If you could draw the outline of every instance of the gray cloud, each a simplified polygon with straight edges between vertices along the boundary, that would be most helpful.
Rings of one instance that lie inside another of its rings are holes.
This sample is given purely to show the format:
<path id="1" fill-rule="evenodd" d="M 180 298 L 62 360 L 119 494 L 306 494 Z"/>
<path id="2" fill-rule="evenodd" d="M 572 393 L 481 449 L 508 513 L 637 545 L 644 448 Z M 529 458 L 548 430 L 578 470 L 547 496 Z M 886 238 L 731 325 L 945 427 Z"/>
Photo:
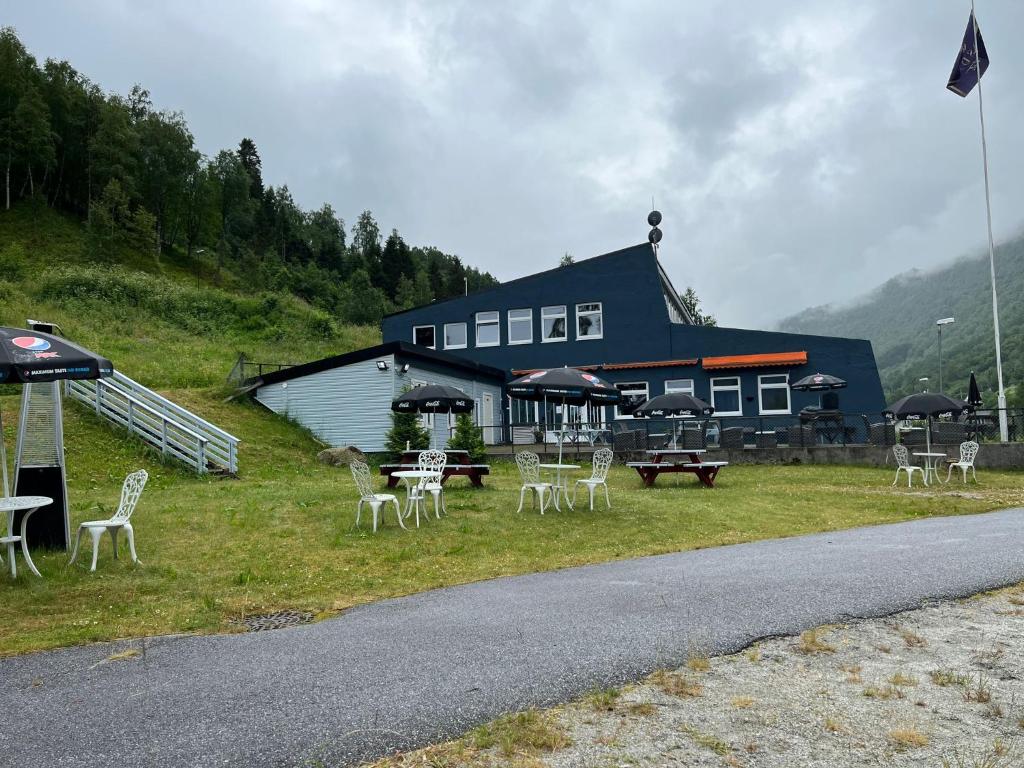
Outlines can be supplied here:
<path id="1" fill-rule="evenodd" d="M 300 204 L 310 207 L 329 200 L 349 221 L 366 206 L 413 242 L 438 245 L 506 279 L 551 266 L 565 250 L 584 257 L 641 241 L 652 195 L 665 216 L 662 261 L 679 288 L 692 284 L 723 323 L 759 327 L 810 304 L 844 300 L 907 268 L 933 266 L 983 245 L 984 219 L 976 100 L 946 93 L 944 84 L 967 19 L 967 6 L 926 2 L 718 3 L 685 8 L 674 3 L 334 3 L 318 0 L 293 3 L 65 3 L 43 1 L 5 7 L 4 22 L 13 24 L 36 56 L 65 58 L 106 88 L 124 92 L 138 81 L 150 89 L 158 106 L 184 110 L 202 150 L 210 155 L 251 135 L 262 152 L 266 180 L 289 185 Z M 1024 5 L 992 1 L 978 9 L 992 64 L 985 81 L 995 221 L 1000 238 L 1018 230 L 1024 201 L 1024 156 L 1013 146 L 1024 105 L 1015 78 L 1024 68 L 1016 33 L 1024 22 Z"/>

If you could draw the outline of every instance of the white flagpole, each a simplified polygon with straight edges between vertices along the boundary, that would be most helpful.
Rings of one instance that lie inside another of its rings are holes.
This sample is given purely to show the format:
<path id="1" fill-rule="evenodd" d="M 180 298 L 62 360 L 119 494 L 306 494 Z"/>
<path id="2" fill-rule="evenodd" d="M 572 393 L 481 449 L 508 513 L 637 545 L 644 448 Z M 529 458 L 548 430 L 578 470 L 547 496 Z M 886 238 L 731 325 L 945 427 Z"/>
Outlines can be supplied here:
<path id="1" fill-rule="evenodd" d="M 998 395 L 997 401 L 1000 436 L 1002 442 L 1008 442 L 1008 430 L 1005 393 L 1002 369 L 1000 334 L 994 258 L 994 241 L 992 227 L 989 175 L 987 159 L 987 147 L 983 109 L 980 57 L 978 42 L 978 28 L 973 0 L 972 1 L 972 26 L 974 41 L 975 63 L 977 75 L 977 83 L 983 159 L 988 241 L 990 261 L 990 274 L 992 293 L 992 302 L 995 342 Z"/>

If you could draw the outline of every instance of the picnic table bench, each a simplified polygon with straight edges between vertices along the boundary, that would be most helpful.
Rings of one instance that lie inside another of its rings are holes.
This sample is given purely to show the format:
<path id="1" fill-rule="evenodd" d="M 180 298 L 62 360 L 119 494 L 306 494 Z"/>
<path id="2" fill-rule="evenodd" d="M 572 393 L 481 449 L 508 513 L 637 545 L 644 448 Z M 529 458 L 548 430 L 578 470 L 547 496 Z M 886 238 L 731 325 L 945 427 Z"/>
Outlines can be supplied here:
<path id="1" fill-rule="evenodd" d="M 651 460 L 640 462 L 628 462 L 627 466 L 634 468 L 643 480 L 645 488 L 653 486 L 658 476 L 663 473 L 694 473 L 701 483 L 708 487 L 714 487 L 714 481 L 721 468 L 729 464 L 725 461 L 704 461 L 701 456 L 707 452 L 702 449 L 685 449 L 675 450 L 661 449 L 646 452 L 651 456 Z M 686 457 L 681 461 L 673 461 L 673 457 Z"/>
<path id="2" fill-rule="evenodd" d="M 469 478 L 472 485 L 476 487 L 482 487 L 482 477 L 490 473 L 490 466 L 485 464 L 471 464 L 468 452 L 461 450 L 446 450 L 447 461 L 442 478 L 442 485 L 450 476 L 465 476 Z M 388 477 L 388 487 L 393 488 L 397 486 L 399 478 L 394 476 L 393 472 L 418 469 L 418 458 L 420 451 L 416 450 L 402 452 L 400 463 L 384 464 L 380 466 L 380 475 Z"/>

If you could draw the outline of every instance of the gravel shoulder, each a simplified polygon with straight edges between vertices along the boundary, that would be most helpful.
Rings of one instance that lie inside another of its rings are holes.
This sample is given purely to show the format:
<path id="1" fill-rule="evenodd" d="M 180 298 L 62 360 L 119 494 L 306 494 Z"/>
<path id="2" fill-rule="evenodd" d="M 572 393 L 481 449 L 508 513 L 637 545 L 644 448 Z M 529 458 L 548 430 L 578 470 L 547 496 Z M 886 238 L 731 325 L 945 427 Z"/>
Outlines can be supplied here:
<path id="1" fill-rule="evenodd" d="M 743 766 L 771 768 L 790 766 L 935 766 L 995 768 L 1024 765 L 1024 584 L 964 600 L 939 602 L 881 619 L 863 620 L 756 643 L 740 653 L 712 658 L 695 646 L 685 666 L 655 673 L 639 684 L 596 691 L 581 699 L 558 708 L 507 717 L 453 742 L 377 761 L 373 768 L 390 768 L 439 765 L 496 768 L 617 768 L 651 766 Z"/>

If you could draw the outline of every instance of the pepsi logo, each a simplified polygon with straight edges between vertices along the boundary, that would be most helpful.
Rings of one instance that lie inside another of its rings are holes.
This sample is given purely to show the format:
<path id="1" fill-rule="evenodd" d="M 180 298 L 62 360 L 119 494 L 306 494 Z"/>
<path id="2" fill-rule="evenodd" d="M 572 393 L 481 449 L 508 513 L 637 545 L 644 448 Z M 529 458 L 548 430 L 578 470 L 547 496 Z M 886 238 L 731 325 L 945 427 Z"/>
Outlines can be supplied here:
<path id="1" fill-rule="evenodd" d="M 43 351 L 49 349 L 51 345 L 47 340 L 38 337 L 30 336 L 25 336 L 21 337 L 16 337 L 12 339 L 12 343 L 19 348 L 31 351 Z"/>

